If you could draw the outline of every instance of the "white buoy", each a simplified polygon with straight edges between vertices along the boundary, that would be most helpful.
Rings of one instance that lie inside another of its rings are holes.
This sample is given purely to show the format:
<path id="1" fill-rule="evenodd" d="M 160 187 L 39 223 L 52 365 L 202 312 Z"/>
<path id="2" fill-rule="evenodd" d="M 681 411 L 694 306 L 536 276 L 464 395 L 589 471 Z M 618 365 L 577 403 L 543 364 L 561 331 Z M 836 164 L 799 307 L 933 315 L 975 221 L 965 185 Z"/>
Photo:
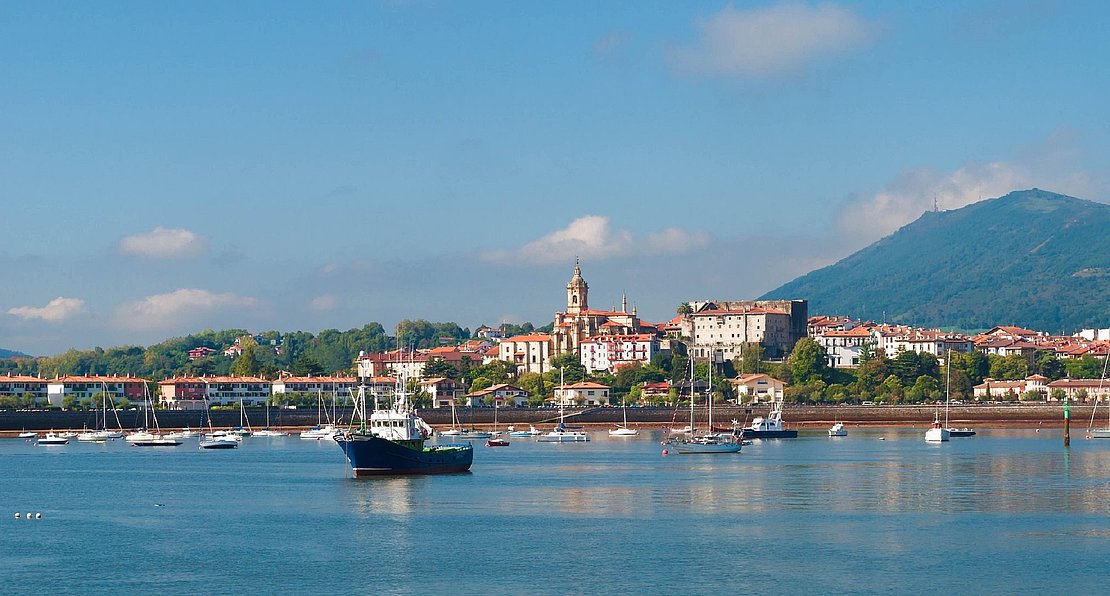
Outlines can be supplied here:
<path id="1" fill-rule="evenodd" d="M 32 513 L 30 512 L 29 511 L 26 515 L 26 519 L 33 519 Z"/>
<path id="2" fill-rule="evenodd" d="M 19 512 L 16 512 L 14 515 L 15 519 L 20 519 L 21 515 Z"/>
<path id="3" fill-rule="evenodd" d="M 42 518 L 42 514 L 38 512 L 35 515 L 36 519 L 40 519 Z"/>

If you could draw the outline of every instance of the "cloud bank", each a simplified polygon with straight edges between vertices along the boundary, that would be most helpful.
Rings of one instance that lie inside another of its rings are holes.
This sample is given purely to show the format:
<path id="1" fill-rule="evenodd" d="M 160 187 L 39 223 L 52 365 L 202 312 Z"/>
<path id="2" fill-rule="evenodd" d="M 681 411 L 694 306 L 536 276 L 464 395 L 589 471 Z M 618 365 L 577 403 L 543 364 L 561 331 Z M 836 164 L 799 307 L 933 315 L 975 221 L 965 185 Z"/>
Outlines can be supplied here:
<path id="1" fill-rule="evenodd" d="M 254 307 L 258 303 L 255 298 L 240 296 L 233 293 L 214 293 L 206 290 L 190 288 L 183 288 L 172 292 L 149 296 L 139 300 L 120 305 L 116 311 L 117 323 L 135 330 L 162 329 L 174 326 L 201 316 L 207 316 L 220 311 Z"/>
<path id="2" fill-rule="evenodd" d="M 195 256 L 203 252 L 207 244 L 204 238 L 194 232 L 183 229 L 168 229 L 158 225 L 153 231 L 129 236 L 122 238 L 118 245 L 119 252 L 126 255 L 154 259 L 180 259 Z"/>
<path id="3" fill-rule="evenodd" d="M 44 307 L 37 307 L 25 306 L 8 309 L 8 314 L 27 320 L 39 319 L 50 322 L 60 322 L 84 311 L 84 301 L 77 298 L 58 297 L 52 300 Z"/>
<path id="4" fill-rule="evenodd" d="M 497 263 L 549 264 L 564 262 L 577 256 L 597 261 L 634 255 L 653 256 L 685 253 L 708 246 L 710 239 L 704 232 L 692 232 L 673 227 L 639 237 L 627 230 L 611 228 L 609 216 L 587 215 L 574 220 L 565 228 L 552 232 L 513 251 L 493 251 L 482 255 L 485 261 Z"/>
<path id="5" fill-rule="evenodd" d="M 742 10 L 729 6 L 698 24 L 698 37 L 691 45 L 669 47 L 666 58 L 671 69 L 681 74 L 712 78 L 761 78 L 797 71 L 815 61 L 847 53 L 866 44 L 874 37 L 875 27 L 858 16 L 850 9 L 829 3 L 816 5 L 788 2 L 765 7 Z"/>

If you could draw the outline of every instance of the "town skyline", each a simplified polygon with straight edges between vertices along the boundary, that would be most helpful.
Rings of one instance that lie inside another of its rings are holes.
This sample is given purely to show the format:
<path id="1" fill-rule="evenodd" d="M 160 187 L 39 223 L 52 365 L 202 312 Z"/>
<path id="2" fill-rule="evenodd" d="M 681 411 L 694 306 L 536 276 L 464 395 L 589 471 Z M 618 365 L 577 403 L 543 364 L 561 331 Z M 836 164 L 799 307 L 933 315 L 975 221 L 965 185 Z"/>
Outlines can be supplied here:
<path id="1" fill-rule="evenodd" d="M 556 293 L 577 255 L 595 282 L 594 305 L 616 306 L 624 295 L 646 321 L 663 322 L 685 300 L 754 298 L 797 276 L 837 261 L 933 208 L 950 209 L 1032 186 L 1105 203 L 1110 197 L 1110 139 L 1104 103 L 1105 64 L 1075 57 L 1106 55 L 1110 42 L 1099 28 L 1110 8 L 1098 3 L 980 2 L 924 8 L 880 2 L 717 2 L 625 6 L 407 3 L 320 7 L 291 3 L 159 5 L 54 5 L 9 2 L 0 7 L 0 56 L 4 56 L 0 148 L 6 228 L 0 243 L 0 263 L 8 275 L 0 299 L 0 347 L 38 355 L 103 346 L 145 345 L 207 329 L 233 328 L 316 331 L 419 318 L 460 324 L 547 323 L 563 306 Z"/>

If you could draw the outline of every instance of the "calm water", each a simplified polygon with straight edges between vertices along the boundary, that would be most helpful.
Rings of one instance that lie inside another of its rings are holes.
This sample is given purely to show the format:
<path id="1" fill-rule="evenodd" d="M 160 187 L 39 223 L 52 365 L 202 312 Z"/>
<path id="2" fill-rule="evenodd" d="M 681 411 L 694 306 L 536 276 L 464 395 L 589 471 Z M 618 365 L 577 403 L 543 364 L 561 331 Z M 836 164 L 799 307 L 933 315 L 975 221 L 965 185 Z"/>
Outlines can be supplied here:
<path id="1" fill-rule="evenodd" d="M 769 593 L 907 593 L 934 589 L 996 593 L 1106 593 L 1110 575 L 1110 441 L 1076 441 L 1065 453 L 1059 431 L 991 430 L 943 445 L 925 445 L 922 429 L 850 429 L 850 437 L 832 439 L 815 432 L 795 440 L 759 441 L 735 455 L 661 455 L 660 433 L 618 440 L 596 432 L 591 444 L 539 444 L 516 438 L 507 449 L 477 446 L 473 473 L 441 477 L 352 479 L 334 443 L 283 439 L 248 439 L 235 451 L 200 451 L 192 442 L 169 450 L 132 448 L 121 442 L 40 447 L 15 439 L 0 440 L 3 471 L 0 489 L 0 592 L 7 593 L 414 593 Z M 42 511 L 43 520 L 14 520 L 15 512 Z"/>

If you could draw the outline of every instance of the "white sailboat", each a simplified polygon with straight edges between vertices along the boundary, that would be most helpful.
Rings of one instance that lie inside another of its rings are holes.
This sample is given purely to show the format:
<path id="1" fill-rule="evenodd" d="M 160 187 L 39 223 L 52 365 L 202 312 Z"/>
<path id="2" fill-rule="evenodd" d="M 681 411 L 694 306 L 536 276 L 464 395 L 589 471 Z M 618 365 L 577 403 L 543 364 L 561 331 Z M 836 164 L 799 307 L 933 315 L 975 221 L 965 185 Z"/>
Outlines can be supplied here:
<path id="1" fill-rule="evenodd" d="M 690 418 L 691 438 L 674 443 L 675 451 L 680 454 L 698 454 L 735 453 L 741 451 L 743 445 L 732 436 L 713 432 L 712 427 L 712 380 L 713 372 L 711 362 L 709 366 L 709 383 L 707 393 L 708 410 L 707 433 L 697 434 L 695 430 L 694 401 L 695 363 L 692 357 L 689 362 L 691 367 L 690 392 Z"/>
<path id="2" fill-rule="evenodd" d="M 946 382 L 945 417 L 945 424 L 942 425 L 939 418 L 939 411 L 935 413 L 935 419 L 931 426 L 925 433 L 925 442 L 948 442 L 950 439 L 950 431 L 946 428 L 947 424 L 949 397 L 949 391 L 950 383 Z M 949 381 L 950 379 L 950 353 L 947 364 Z"/>
<path id="3" fill-rule="evenodd" d="M 456 410 L 455 400 L 452 397 L 451 402 L 451 428 L 447 430 L 439 431 L 438 430 L 437 435 L 447 437 L 457 437 L 463 433 L 459 428 Z"/>
<path id="4" fill-rule="evenodd" d="M 627 410 L 624 397 L 622 395 L 622 406 L 623 424 L 617 428 L 609 430 L 609 436 L 634 436 L 638 435 L 638 430 L 629 428 L 627 421 Z"/>
<path id="5" fill-rule="evenodd" d="M 570 428 L 565 425 L 565 415 L 563 401 L 564 400 L 560 399 L 560 422 L 554 429 L 537 437 L 538 442 L 570 443 L 587 442 L 590 440 L 589 434 L 583 430 Z M 560 388 L 564 385 L 562 368 L 560 370 Z"/>
<path id="6" fill-rule="evenodd" d="M 266 406 L 266 428 L 252 432 L 251 437 L 281 437 L 286 436 L 286 433 L 276 430 L 270 429 L 270 399 L 267 399 Z"/>
<path id="7" fill-rule="evenodd" d="M 1098 387 L 1096 398 L 1095 406 L 1092 410 L 1092 415 L 1087 434 L 1088 438 L 1110 438 L 1110 396 L 1107 397 L 1108 420 L 1106 428 L 1093 428 L 1098 402 L 1101 399 L 1104 385 L 1107 379 L 1107 368 L 1110 363 L 1110 350 L 1109 348 L 1104 359 L 1104 366 Z"/>
<path id="8" fill-rule="evenodd" d="M 316 426 L 301 432 L 298 436 L 302 439 L 311 440 L 316 440 L 330 438 L 340 431 L 330 421 L 324 426 L 322 419 L 322 394 L 318 389 L 318 422 Z"/>
<path id="9" fill-rule="evenodd" d="M 151 397 L 145 382 L 144 385 L 144 426 L 146 426 L 147 411 L 149 411 L 155 432 L 141 431 L 129 435 L 125 440 L 134 446 L 145 447 L 154 447 L 177 446 L 181 444 L 182 440 L 172 437 L 164 436 L 160 433 L 160 429 L 153 406 Z"/>

